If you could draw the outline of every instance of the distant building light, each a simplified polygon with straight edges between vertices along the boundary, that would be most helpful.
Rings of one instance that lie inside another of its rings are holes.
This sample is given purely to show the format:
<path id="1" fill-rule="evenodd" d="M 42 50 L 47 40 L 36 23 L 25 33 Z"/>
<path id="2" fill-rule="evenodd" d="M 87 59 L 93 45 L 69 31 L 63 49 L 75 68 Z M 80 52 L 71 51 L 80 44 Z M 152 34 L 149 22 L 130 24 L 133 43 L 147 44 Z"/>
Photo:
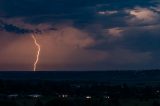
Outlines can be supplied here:
<path id="1" fill-rule="evenodd" d="M 110 99 L 110 96 L 105 96 L 106 99 Z"/>
<path id="2" fill-rule="evenodd" d="M 87 99 L 91 99 L 93 97 L 89 96 L 84 97 Z"/>
<path id="3" fill-rule="evenodd" d="M 31 96 L 29 97 L 38 98 L 42 96 L 38 94 L 32 94 L 28 96 Z"/>
<path id="4" fill-rule="evenodd" d="M 59 95 L 59 97 L 66 98 L 69 96 L 65 94 L 62 95 Z"/>
<path id="5" fill-rule="evenodd" d="M 8 95 L 8 97 L 13 98 L 19 97 L 18 96 L 18 94 L 10 94 L 12 95 Z"/>
<path id="6" fill-rule="evenodd" d="M 62 95 L 63 98 L 67 98 L 69 96 L 67 95 Z"/>

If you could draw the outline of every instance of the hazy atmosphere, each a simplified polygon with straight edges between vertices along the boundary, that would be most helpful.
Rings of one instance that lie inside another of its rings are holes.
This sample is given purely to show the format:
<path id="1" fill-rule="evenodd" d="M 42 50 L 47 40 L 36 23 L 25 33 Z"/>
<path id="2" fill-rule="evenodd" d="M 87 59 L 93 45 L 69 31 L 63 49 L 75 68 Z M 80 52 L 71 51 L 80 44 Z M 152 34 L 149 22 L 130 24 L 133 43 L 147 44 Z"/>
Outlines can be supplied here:
<path id="1" fill-rule="evenodd" d="M 159 59 L 160 59 L 160 0 L 0 0 L 0 70 L 4 71 L 11 70 L 25 70 L 23 71 L 32 70 L 36 62 L 36 70 L 106 70 L 130 70 L 139 69 L 137 70 L 146 69 L 159 69 L 160 65 Z M 37 57 L 38 49 L 38 45 L 40 46 L 39 57 Z M 35 43 L 33 37 L 37 38 Z"/>

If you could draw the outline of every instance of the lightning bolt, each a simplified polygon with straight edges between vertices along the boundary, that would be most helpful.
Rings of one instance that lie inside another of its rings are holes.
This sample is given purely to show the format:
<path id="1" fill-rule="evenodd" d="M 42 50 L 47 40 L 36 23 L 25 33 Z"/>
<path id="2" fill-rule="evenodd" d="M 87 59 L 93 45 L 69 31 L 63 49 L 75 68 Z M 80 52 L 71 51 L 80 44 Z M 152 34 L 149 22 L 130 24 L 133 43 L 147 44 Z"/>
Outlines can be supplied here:
<path id="1" fill-rule="evenodd" d="M 36 59 L 34 63 L 33 70 L 35 72 L 37 68 L 37 62 L 38 64 L 40 54 L 41 48 L 40 44 L 37 42 L 36 35 L 33 34 L 32 37 L 34 42 L 37 49 Z"/>

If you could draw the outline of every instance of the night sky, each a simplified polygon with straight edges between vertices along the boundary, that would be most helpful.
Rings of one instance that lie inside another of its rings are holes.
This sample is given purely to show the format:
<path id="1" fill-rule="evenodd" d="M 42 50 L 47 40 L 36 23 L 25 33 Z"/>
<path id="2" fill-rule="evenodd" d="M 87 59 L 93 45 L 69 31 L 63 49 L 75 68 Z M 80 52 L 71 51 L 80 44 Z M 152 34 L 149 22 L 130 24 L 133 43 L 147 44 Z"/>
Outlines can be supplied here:
<path id="1" fill-rule="evenodd" d="M 90 70 L 132 70 L 155 69 L 160 69 L 160 0 L 0 0 L 0 70 L 4 71 L 11 70 L 32 70 L 37 51 L 32 36 L 33 32 L 36 33 L 37 40 L 41 47 L 40 57 L 37 66 L 37 70 L 83 70 L 81 71 Z"/>

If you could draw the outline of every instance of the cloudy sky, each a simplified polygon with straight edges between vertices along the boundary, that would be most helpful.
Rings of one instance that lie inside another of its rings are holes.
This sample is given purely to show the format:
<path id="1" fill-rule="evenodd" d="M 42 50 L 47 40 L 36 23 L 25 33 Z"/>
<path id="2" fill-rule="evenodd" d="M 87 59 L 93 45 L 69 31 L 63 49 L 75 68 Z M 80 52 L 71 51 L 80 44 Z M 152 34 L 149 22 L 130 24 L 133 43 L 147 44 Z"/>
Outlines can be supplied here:
<path id="1" fill-rule="evenodd" d="M 37 40 L 41 47 L 40 57 L 37 66 L 37 70 L 123 70 L 160 69 L 160 1 L 158 0 L 0 0 L 0 70 L 32 70 L 36 56 L 37 50 L 32 37 L 33 32 L 36 33 Z"/>

